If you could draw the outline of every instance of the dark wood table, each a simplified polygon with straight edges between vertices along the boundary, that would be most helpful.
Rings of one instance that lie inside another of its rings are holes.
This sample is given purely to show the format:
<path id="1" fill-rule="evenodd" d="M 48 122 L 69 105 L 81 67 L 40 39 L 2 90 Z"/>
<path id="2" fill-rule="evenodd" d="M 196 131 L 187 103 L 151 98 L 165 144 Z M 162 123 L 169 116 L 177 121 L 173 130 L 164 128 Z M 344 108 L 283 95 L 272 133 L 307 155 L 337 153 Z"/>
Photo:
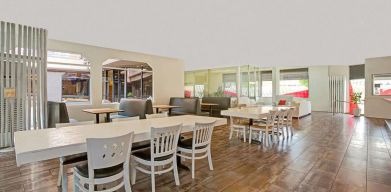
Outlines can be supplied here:
<path id="1" fill-rule="evenodd" d="M 169 111 L 169 114 L 171 114 L 171 110 L 174 108 L 181 108 L 181 106 L 166 105 L 153 105 L 153 109 L 154 108 L 156 109 L 156 113 L 159 113 L 159 109 L 164 109 Z"/>
<path id="2" fill-rule="evenodd" d="M 201 103 L 201 106 L 204 106 L 209 107 L 210 112 L 210 116 L 212 116 L 213 106 L 219 106 L 219 104 L 213 103 Z"/>
<path id="3" fill-rule="evenodd" d="M 96 124 L 99 124 L 99 115 L 102 114 L 106 114 L 106 121 L 104 122 L 109 122 L 111 121 L 110 116 L 111 113 L 115 113 L 122 112 L 124 111 L 122 110 L 111 108 L 96 108 L 94 109 L 85 109 L 82 111 L 87 113 L 94 114 L 96 115 Z"/>

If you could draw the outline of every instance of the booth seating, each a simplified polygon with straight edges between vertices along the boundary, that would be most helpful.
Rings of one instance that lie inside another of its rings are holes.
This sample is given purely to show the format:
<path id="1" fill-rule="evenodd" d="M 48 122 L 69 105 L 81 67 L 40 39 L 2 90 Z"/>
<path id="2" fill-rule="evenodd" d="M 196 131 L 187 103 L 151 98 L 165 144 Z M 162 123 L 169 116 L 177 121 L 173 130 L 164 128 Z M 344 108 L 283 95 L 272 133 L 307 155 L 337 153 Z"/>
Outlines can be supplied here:
<path id="1" fill-rule="evenodd" d="M 52 128 L 56 127 L 56 124 L 61 123 L 65 123 L 76 122 L 76 120 L 70 119 L 68 113 L 66 105 L 64 102 L 62 102 L 48 101 L 48 106 L 47 104 L 48 110 L 48 128 Z"/>
<path id="2" fill-rule="evenodd" d="M 218 104 L 217 106 L 213 106 L 212 111 L 211 117 L 212 116 L 217 117 L 221 117 L 221 113 L 219 113 L 223 110 L 228 110 L 229 107 L 230 109 L 231 102 L 231 98 L 229 97 L 203 97 L 202 100 L 203 103 L 211 103 Z M 203 108 L 202 111 L 209 112 L 210 110 L 210 108 Z"/>
<path id="3" fill-rule="evenodd" d="M 151 100 L 135 99 L 122 99 L 120 100 L 119 109 L 124 111 L 117 114 L 111 115 L 111 119 L 120 118 L 124 118 L 138 116 L 142 119 L 146 119 L 146 114 L 153 114 L 152 102 Z"/>
<path id="4" fill-rule="evenodd" d="M 172 97 L 171 96 L 169 105 L 176 106 L 180 106 L 180 108 L 173 108 L 170 115 L 172 116 L 181 115 L 196 115 L 207 116 L 210 114 L 207 112 L 202 112 L 201 110 L 200 99 L 196 97 L 192 98 Z"/>

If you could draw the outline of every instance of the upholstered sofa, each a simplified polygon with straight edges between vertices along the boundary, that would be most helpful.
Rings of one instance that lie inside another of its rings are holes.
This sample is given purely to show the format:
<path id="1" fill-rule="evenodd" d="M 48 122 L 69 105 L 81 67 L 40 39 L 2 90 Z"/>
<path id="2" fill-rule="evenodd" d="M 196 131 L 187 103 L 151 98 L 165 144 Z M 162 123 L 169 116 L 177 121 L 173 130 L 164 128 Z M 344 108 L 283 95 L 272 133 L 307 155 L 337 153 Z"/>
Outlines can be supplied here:
<path id="1" fill-rule="evenodd" d="M 172 97 L 171 96 L 169 104 L 175 106 L 181 106 L 178 108 L 173 108 L 171 111 L 171 116 L 184 115 L 199 115 L 206 116 L 210 114 L 207 112 L 202 112 L 201 110 L 200 99 L 196 97 L 192 98 Z"/>
<path id="2" fill-rule="evenodd" d="M 211 103 L 218 104 L 218 106 L 213 106 L 212 108 L 212 112 L 211 116 L 217 117 L 221 117 L 221 110 L 227 110 L 231 105 L 231 98 L 229 97 L 203 97 L 202 100 L 203 103 Z M 208 107 L 203 107 L 202 110 L 204 112 L 210 112 L 210 108 Z"/>
<path id="3" fill-rule="evenodd" d="M 311 114 L 312 111 L 311 106 L 311 101 L 306 101 L 302 100 L 304 101 L 293 101 L 291 104 L 291 106 L 294 106 L 295 108 L 293 115 L 293 117 L 298 118 L 300 118 Z"/>
<path id="4" fill-rule="evenodd" d="M 119 109 L 124 111 L 117 114 L 110 115 L 112 119 L 117 118 L 121 118 L 139 116 L 141 120 L 146 118 L 145 114 L 151 114 L 153 113 L 152 102 L 151 100 L 135 99 L 122 99 L 120 100 Z"/>

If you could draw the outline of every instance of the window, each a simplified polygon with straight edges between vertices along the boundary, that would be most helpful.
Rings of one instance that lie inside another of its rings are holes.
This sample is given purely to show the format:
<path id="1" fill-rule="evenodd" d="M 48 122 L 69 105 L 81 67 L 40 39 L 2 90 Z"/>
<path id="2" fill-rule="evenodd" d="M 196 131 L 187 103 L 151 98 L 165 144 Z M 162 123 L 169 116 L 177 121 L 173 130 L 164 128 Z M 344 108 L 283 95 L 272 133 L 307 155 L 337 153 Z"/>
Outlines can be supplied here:
<path id="1" fill-rule="evenodd" d="M 280 94 L 283 95 L 288 95 L 301 98 L 308 98 L 309 96 L 309 88 L 308 71 L 307 67 L 302 69 L 295 69 L 281 70 L 280 73 Z"/>
<path id="2" fill-rule="evenodd" d="M 118 60 L 109 59 L 108 61 L 104 63 L 102 74 L 103 82 L 102 86 L 103 92 L 103 103 L 107 103 L 118 102 L 123 98 L 131 98 L 148 99 L 152 98 L 152 68 L 148 64 L 144 63 L 136 62 L 132 61 Z"/>
<path id="3" fill-rule="evenodd" d="M 261 74 L 261 93 L 262 97 L 272 97 L 273 86 L 272 85 L 272 71 L 262 71 Z"/>
<path id="4" fill-rule="evenodd" d="M 223 75 L 223 87 L 224 85 L 223 95 L 230 97 L 237 97 L 237 88 L 236 84 L 237 74 L 235 73 L 229 73 L 225 74 L 221 74 Z"/>
<path id="5" fill-rule="evenodd" d="M 53 101 L 62 101 L 70 103 L 84 103 L 89 102 L 90 98 L 90 65 L 87 59 L 80 54 L 60 52 L 48 51 L 47 64 L 48 100 Z"/>
<path id="6" fill-rule="evenodd" d="M 380 96 L 391 95 L 391 74 L 377 74 L 373 75 L 373 95 Z"/>

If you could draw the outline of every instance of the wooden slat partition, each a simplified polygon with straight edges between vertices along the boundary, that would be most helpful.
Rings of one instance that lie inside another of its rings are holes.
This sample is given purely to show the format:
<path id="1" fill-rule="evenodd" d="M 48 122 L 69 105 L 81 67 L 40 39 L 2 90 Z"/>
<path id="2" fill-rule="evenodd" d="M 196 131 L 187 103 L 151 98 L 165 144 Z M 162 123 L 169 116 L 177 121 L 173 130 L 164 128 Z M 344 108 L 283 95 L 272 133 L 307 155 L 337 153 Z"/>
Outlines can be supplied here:
<path id="1" fill-rule="evenodd" d="M 46 82 L 47 54 L 46 45 L 47 33 L 45 29 L 38 28 L 0 21 L 0 148 L 12 146 L 13 137 L 13 133 L 18 130 L 41 129 L 46 127 Z M 15 95 L 6 97 L 5 90 L 14 90 Z"/>

